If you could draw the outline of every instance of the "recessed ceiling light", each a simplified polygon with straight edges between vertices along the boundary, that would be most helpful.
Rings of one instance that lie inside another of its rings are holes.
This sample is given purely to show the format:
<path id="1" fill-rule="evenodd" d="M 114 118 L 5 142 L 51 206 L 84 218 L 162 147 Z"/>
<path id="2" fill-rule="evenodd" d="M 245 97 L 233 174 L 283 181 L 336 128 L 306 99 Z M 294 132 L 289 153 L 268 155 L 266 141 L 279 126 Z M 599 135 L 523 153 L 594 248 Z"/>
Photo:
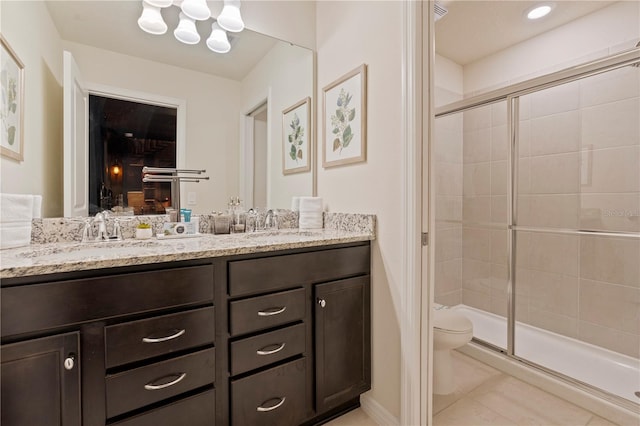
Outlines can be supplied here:
<path id="1" fill-rule="evenodd" d="M 535 6 L 527 11 L 526 14 L 527 18 L 531 20 L 535 20 L 543 17 L 550 13 L 554 6 L 550 4 L 544 4 Z"/>

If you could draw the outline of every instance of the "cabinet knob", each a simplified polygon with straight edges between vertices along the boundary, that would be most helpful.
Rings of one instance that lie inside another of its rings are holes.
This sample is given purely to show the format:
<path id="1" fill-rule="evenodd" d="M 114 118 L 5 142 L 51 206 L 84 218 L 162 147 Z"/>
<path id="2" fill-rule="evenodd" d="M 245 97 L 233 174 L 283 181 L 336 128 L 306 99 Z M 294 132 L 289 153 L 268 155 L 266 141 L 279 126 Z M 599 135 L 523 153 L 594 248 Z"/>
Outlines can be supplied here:
<path id="1" fill-rule="evenodd" d="M 75 355 L 73 354 L 69 354 L 69 355 L 64 361 L 64 368 L 67 370 L 71 370 L 74 368 L 75 364 Z"/>
<path id="2" fill-rule="evenodd" d="M 326 301 L 324 299 L 320 298 L 319 299 L 318 297 L 317 302 L 323 309 L 326 305 Z"/>

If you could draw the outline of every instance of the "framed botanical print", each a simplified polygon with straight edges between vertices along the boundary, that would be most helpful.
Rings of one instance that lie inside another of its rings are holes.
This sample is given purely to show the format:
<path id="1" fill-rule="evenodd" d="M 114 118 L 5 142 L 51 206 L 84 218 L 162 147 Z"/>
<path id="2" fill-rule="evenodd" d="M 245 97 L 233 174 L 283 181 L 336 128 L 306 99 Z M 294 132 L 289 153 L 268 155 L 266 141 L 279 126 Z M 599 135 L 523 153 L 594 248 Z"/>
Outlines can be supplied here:
<path id="1" fill-rule="evenodd" d="M 23 160 L 23 142 L 24 138 L 23 133 L 24 111 L 24 65 L 10 46 L 6 39 L 0 34 L 1 51 L 0 52 L 0 78 L 2 94 L 0 108 L 0 154 L 6 157 L 21 161 Z"/>
<path id="2" fill-rule="evenodd" d="M 310 113 L 310 98 L 308 97 L 287 108 L 283 112 L 283 175 L 309 171 L 311 167 L 310 157 L 311 153 L 311 141 L 310 137 L 311 133 L 310 128 L 311 124 Z"/>
<path id="3" fill-rule="evenodd" d="M 327 86 L 323 88 L 323 168 L 365 161 L 366 157 L 367 85 L 366 80 L 367 66 L 364 64 L 346 74 Z"/>

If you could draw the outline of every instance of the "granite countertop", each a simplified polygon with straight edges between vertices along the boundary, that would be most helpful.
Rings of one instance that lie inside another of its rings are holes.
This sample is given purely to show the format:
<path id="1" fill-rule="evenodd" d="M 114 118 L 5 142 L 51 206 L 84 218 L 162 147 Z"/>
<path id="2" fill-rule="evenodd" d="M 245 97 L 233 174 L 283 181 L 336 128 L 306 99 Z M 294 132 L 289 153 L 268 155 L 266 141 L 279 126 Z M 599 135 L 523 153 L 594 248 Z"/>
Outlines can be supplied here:
<path id="1" fill-rule="evenodd" d="M 310 230 L 287 229 L 283 230 L 253 233 L 224 235 L 202 234 L 194 238 L 137 240 L 131 239 L 115 242 L 80 243 L 76 242 L 37 244 L 19 248 L 0 250 L 0 278 L 7 278 L 75 271 L 195 259 L 265 252 L 373 240 L 375 236 L 374 232 L 362 230 L 350 231 L 332 229 Z"/>

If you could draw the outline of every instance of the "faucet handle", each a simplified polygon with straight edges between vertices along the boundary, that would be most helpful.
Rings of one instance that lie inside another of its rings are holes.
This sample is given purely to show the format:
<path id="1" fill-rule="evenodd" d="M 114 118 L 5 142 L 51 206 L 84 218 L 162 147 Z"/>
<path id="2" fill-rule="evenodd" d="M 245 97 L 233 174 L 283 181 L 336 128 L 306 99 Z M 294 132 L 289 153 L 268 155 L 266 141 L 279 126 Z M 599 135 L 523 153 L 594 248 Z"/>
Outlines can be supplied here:
<path id="1" fill-rule="evenodd" d="M 112 238 L 113 238 L 119 241 L 123 239 L 121 232 L 120 223 L 119 219 L 116 218 L 114 221 L 114 225 L 113 229 Z"/>
<path id="2" fill-rule="evenodd" d="M 95 240 L 94 239 L 92 224 L 90 219 L 86 219 L 85 222 L 82 235 L 82 241 L 83 243 L 91 241 Z"/>

